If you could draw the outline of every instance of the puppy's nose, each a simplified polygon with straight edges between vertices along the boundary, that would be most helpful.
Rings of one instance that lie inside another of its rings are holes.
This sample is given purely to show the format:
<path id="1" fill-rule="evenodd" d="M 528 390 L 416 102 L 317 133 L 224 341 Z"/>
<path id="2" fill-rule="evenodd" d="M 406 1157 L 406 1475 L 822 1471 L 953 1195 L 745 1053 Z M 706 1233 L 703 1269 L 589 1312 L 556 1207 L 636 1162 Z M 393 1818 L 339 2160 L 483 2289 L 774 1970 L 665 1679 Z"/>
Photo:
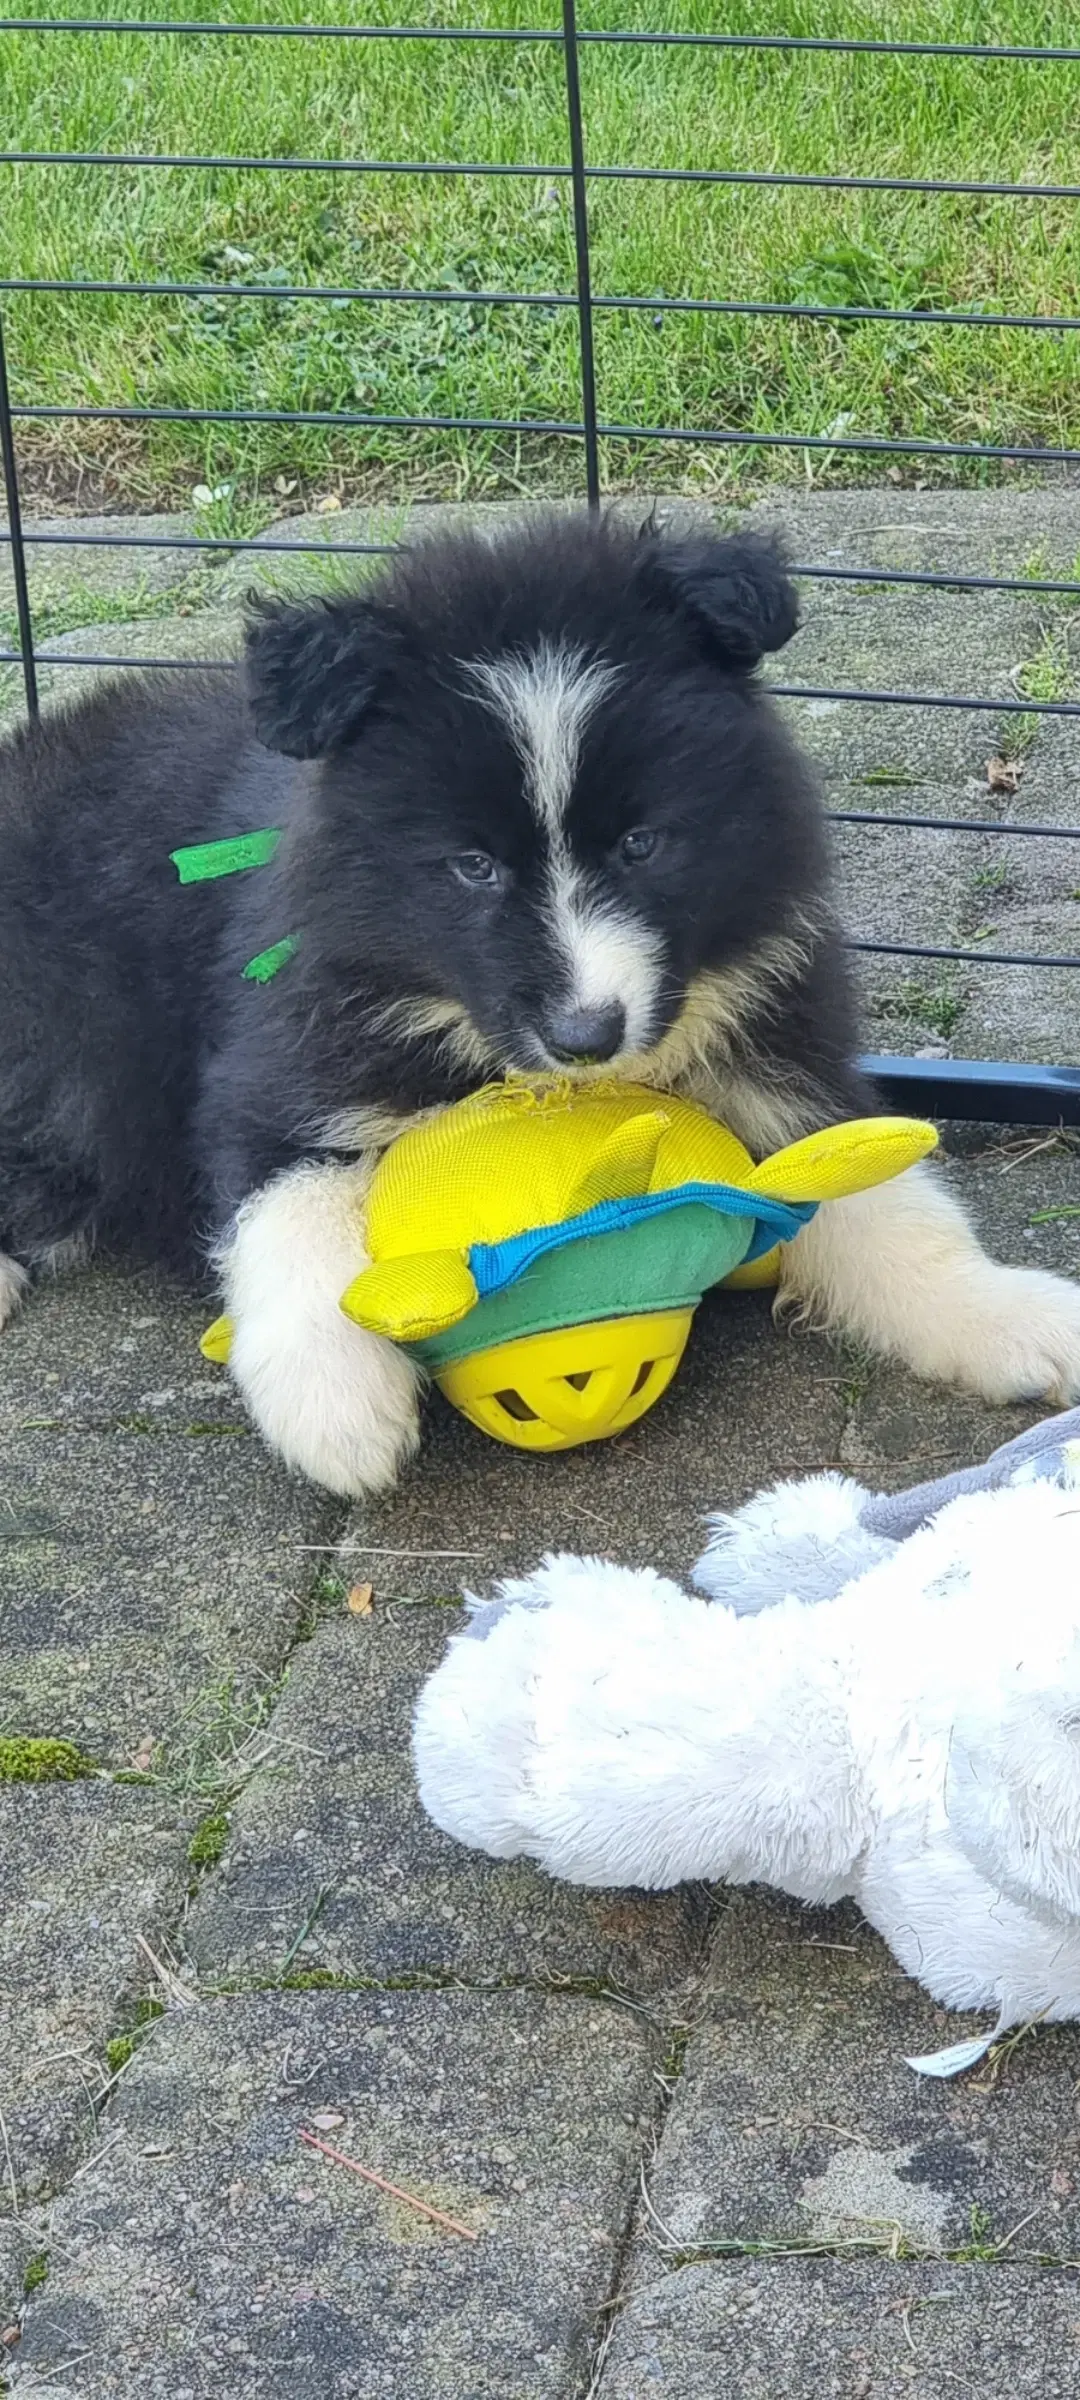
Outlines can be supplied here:
<path id="1" fill-rule="evenodd" d="M 563 1006 L 552 1011 L 545 1022 L 545 1037 L 548 1047 L 557 1058 L 568 1062 L 589 1060 L 604 1061 L 616 1055 L 623 1043 L 626 1029 L 626 1012 L 619 1002 L 595 1007 Z"/>

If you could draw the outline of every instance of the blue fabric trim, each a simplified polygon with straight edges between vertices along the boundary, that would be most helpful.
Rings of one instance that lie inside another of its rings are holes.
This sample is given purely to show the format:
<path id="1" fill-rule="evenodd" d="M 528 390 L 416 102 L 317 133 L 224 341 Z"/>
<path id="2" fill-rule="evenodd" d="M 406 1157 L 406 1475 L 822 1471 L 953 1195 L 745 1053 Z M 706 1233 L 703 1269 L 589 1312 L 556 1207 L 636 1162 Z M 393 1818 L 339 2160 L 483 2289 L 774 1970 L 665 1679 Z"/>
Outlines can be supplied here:
<path id="1" fill-rule="evenodd" d="M 550 1251 L 594 1235 L 608 1233 L 686 1205 L 705 1204 L 720 1214 L 754 1220 L 755 1232 L 742 1263 L 750 1263 L 781 1242 L 791 1241 L 816 1212 L 817 1203 L 787 1204 L 734 1187 L 705 1183 L 689 1183 L 666 1191 L 604 1201 L 580 1215 L 549 1226 L 533 1228 L 495 1244 L 477 1243 L 469 1250 L 469 1264 L 480 1299 L 492 1295 L 518 1280 L 535 1259 Z"/>

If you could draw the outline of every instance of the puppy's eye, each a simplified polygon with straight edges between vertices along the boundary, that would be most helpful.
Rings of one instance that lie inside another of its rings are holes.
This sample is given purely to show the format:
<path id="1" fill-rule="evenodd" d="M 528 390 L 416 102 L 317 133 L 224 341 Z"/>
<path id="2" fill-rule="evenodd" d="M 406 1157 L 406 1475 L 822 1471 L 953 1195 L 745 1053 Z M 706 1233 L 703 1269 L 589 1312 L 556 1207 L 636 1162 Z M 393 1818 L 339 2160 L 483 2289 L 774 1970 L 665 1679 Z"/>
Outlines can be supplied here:
<path id="1" fill-rule="evenodd" d="M 499 872 L 496 863 L 490 855 L 480 850 L 471 850 L 460 854 L 451 861 L 452 871 L 461 882 L 472 887 L 494 886 L 499 881 Z"/>
<path id="2" fill-rule="evenodd" d="M 624 864 L 637 865 L 649 859 L 655 851 L 659 838 L 656 830 L 646 827 L 638 827 L 626 832 L 620 844 L 620 857 Z"/>

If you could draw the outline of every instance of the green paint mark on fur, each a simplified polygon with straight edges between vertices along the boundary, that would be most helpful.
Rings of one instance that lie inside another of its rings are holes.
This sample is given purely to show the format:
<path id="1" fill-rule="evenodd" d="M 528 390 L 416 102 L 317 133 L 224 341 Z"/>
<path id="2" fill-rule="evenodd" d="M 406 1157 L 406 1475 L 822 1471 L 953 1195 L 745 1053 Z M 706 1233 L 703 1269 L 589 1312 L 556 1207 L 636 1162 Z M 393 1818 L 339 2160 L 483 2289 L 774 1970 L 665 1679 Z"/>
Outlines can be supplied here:
<path id="1" fill-rule="evenodd" d="M 244 978 L 263 984 L 269 981 L 293 956 L 298 946 L 299 936 L 289 935 L 257 955 L 249 961 L 242 971 Z"/>
<path id="2" fill-rule="evenodd" d="M 7 1782 L 38 1783 L 76 1780 L 94 1772 L 92 1765 L 72 1743 L 61 1739 L 2 1736 L 0 1740 L 0 1784 Z"/>
<path id="3" fill-rule="evenodd" d="M 213 842 L 182 847 L 169 854 L 181 884 L 212 880 L 265 865 L 272 860 L 281 839 L 281 829 L 263 829 L 246 835 Z"/>

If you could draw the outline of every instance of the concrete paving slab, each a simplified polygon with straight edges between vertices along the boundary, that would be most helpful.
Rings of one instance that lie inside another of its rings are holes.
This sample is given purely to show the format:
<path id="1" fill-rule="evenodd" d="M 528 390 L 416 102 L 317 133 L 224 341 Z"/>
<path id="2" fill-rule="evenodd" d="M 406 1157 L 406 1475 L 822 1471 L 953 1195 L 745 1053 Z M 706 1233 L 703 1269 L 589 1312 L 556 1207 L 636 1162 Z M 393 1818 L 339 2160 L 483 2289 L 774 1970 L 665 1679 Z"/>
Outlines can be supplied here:
<path id="1" fill-rule="evenodd" d="M 199 1354 L 199 1338 L 218 1306 L 209 1277 L 203 1293 L 127 1265 L 95 1263 L 93 1267 L 41 1279 L 21 1312 L 4 1328 L 0 1351 L 0 1432 L 39 1429 L 129 1427 L 190 1432 L 200 1426 L 238 1427 L 244 1415 L 228 1381 Z"/>
<path id="2" fill-rule="evenodd" d="M 302 2393 L 333 2400 L 568 2400 L 579 2383 L 597 2307 L 605 2299 L 632 2195 L 651 2088 L 651 2047 L 636 2017 L 607 2004 L 565 1996 L 394 1993 L 279 1995 L 205 2003 L 157 2027 L 125 2078 L 110 2118 L 107 2146 L 53 2213 L 60 2261 L 29 2306 L 12 2387 L 20 2397 L 66 2389 L 94 2400 L 281 2400 Z M 298 2130 L 323 2118 L 322 2139 L 477 2231 L 476 2243 L 440 2227 L 300 2144 Z"/>
<path id="3" fill-rule="evenodd" d="M 177 1751 L 210 1696 L 229 1692 L 238 1710 L 274 1676 L 289 1644 L 313 1567 L 305 1544 L 324 1538 L 338 1519 L 332 1504 L 276 1467 L 250 1433 L 216 1437 L 122 1428 L 109 1431 L 23 1430 L 6 1435 L 0 1530 L 0 1612 L 4 1626 L 4 1718 L 18 1732 L 69 1737 L 101 1763 L 127 1764 L 147 1742 Z"/>
<path id="4" fill-rule="evenodd" d="M 434 1975 L 489 1983 L 520 1975 L 535 1983 L 578 1977 L 647 1997 L 654 2010 L 670 2010 L 700 1955 L 709 1914 L 704 1894 L 585 1893 L 554 1882 L 525 1862 L 494 1862 L 462 1849 L 431 1826 L 416 1797 L 409 1748 L 411 1714 L 417 1693 L 458 1622 L 458 1611 L 436 1607 L 400 1609 L 378 1603 L 374 1617 L 343 1614 L 295 1652 L 267 1740 L 267 1756 L 233 1810 L 230 1838 L 220 1868 L 205 1884 L 186 1927 L 185 1941 L 204 1977 L 246 1981 L 313 1974 L 347 1979 Z"/>
<path id="5" fill-rule="evenodd" d="M 724 1294 L 708 1299 L 699 1312 L 688 1352 L 673 1387 L 650 1415 L 619 1439 L 540 1459 L 492 1443 L 435 1396 L 429 1402 L 420 1457 L 388 1500 L 354 1511 L 343 1540 L 357 1572 L 394 1572 L 391 1588 L 413 1598 L 440 1597 L 500 1572 L 516 1572 L 551 1549 L 611 1550 L 632 1563 L 653 1563 L 672 1573 L 684 1573 L 702 1547 L 702 1521 L 708 1510 L 742 1497 L 771 1476 L 835 1462 L 845 1419 L 844 1362 L 822 1338 L 776 1330 L 771 1321 L 767 1295 Z"/>
<path id="6" fill-rule="evenodd" d="M 852 1908 L 813 1912 L 773 1896 L 738 1895 L 727 1906 L 715 1937 L 700 2014 L 664 2131 L 651 2186 L 653 2208 L 675 2250 L 688 2253 L 717 2242 L 861 2244 L 933 2254 L 1007 2246 L 1010 2258 L 1080 2258 L 1080 2034 L 1075 2027 L 1038 2029 L 1000 2064 L 951 2082 L 917 2077 L 904 2062 L 986 2028 L 986 2021 L 941 2010 L 907 1978 Z M 647 2243 L 638 2270 L 649 2273 Z"/>
<path id="7" fill-rule="evenodd" d="M 152 512 L 143 514 L 24 519 L 26 532 L 31 536 L 26 550 L 32 607 L 46 616 L 44 639 L 50 643 L 46 613 L 60 601 L 69 607 L 80 598 L 94 603 L 98 611 L 114 597 L 135 608 L 144 600 L 159 602 L 166 594 L 180 607 L 190 602 L 192 586 L 198 593 L 209 555 L 174 547 L 168 537 L 190 535 L 197 531 L 194 516 L 182 513 Z M 0 608 L 11 611 L 15 604 L 10 546 L 0 543 Z M 138 546 L 108 547 L 119 534 Z M 61 538 L 79 536 L 74 544 Z"/>
<path id="8" fill-rule="evenodd" d="M 983 2400 L 1070 2400 L 1080 2368 L 1080 2296 L 1074 2276 L 972 2266 L 887 2265 L 803 2258 L 689 2267 L 637 2295 L 617 2320 L 598 2400 L 737 2400 L 824 2400 L 951 2400 L 962 2393 Z"/>
<path id="9" fill-rule="evenodd" d="M 93 2140 L 96 2108 L 108 2079 L 105 2045 L 155 1979 L 135 1939 L 140 1933 L 159 1948 L 178 1914 L 191 1875 L 186 1860 L 189 1828 L 175 1807 L 157 1791 L 96 1781 L 0 1787 L 0 1857 L 3 1861 L 3 1909 L 0 1918 L 0 2109 L 5 2123 L 0 2164 L 0 2221 L 46 2195 L 74 2168 Z"/>
<path id="10" fill-rule="evenodd" d="M 215 660 L 239 654 L 239 620 L 235 610 L 199 607 L 186 616 L 165 616 L 87 625 L 39 645 L 73 664 L 39 664 L 38 681 L 42 705 L 70 704 L 115 670 L 77 663 L 82 660 L 121 659 L 134 661 Z M 17 667 L 0 668 L 0 724 L 18 722 L 24 713 L 22 682 Z"/>
<path id="11" fill-rule="evenodd" d="M 1069 577 L 1080 550 L 1080 487 L 1057 479 L 1041 480 L 1031 477 L 990 491 L 902 490 L 885 483 L 859 490 L 796 490 L 773 487 L 763 492 L 747 513 L 751 522 L 788 529 L 794 559 L 832 565 L 879 565 L 944 573 L 1020 575 L 1032 567 L 1036 552 L 1046 558 L 1045 573 Z"/>

